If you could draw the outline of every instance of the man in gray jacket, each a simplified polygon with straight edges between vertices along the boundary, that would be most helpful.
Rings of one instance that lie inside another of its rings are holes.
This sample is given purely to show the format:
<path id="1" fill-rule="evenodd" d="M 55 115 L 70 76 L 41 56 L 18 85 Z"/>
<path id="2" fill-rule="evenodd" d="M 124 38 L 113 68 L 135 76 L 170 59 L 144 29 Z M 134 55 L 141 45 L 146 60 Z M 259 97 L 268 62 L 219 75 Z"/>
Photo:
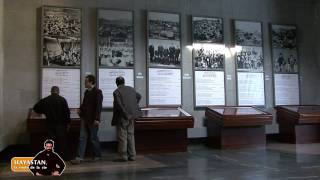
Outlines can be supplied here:
<path id="1" fill-rule="evenodd" d="M 135 89 L 129 86 L 125 86 L 125 81 L 123 77 L 117 77 L 116 79 L 117 89 L 113 93 L 114 100 L 113 105 L 113 114 L 112 125 L 117 127 L 117 131 L 118 147 L 119 159 L 114 160 L 120 162 L 130 161 L 134 161 L 136 153 L 135 149 L 134 132 L 134 120 L 139 117 L 140 113 L 139 108 L 139 102 L 141 98 L 141 95 L 135 91 Z"/>

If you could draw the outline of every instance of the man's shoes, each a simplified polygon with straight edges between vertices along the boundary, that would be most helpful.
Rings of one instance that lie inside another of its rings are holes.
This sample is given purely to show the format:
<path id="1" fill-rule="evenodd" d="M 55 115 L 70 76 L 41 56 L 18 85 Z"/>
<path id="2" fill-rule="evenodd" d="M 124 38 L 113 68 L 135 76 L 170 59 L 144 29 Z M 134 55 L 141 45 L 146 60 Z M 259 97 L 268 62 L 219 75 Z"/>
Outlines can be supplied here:
<path id="1" fill-rule="evenodd" d="M 94 157 L 92 160 L 94 162 L 102 160 L 101 159 L 101 157 Z"/>
<path id="2" fill-rule="evenodd" d="M 81 164 L 83 161 L 83 159 L 82 159 L 78 157 L 77 157 L 69 162 L 72 162 L 70 163 L 74 165 Z"/>
<path id="3" fill-rule="evenodd" d="M 125 159 L 117 159 L 113 160 L 113 162 L 127 162 L 127 160 Z"/>
<path id="4" fill-rule="evenodd" d="M 135 161 L 135 158 L 133 158 L 129 157 L 128 160 L 129 161 Z"/>

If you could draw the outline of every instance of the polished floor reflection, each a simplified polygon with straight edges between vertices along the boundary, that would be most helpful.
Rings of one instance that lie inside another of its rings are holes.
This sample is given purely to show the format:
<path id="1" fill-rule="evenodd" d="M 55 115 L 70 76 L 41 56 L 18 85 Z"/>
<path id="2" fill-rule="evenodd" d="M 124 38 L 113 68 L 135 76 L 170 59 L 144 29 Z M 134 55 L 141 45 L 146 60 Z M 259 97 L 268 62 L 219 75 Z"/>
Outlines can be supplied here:
<path id="1" fill-rule="evenodd" d="M 79 180 L 83 179 L 134 180 L 193 180 L 197 179 L 202 180 L 255 180 L 274 179 L 278 180 L 287 179 L 320 179 L 320 144 L 311 144 L 297 145 L 291 144 L 269 143 L 265 149 L 261 148 L 230 150 L 218 150 L 209 148 L 203 145 L 193 144 L 188 147 L 188 152 L 184 153 L 157 154 L 145 155 L 138 155 L 136 162 L 112 162 L 116 155 L 105 150 L 102 161 L 96 162 L 88 162 L 78 165 L 73 165 L 67 164 L 67 168 L 63 176 L 58 179 L 75 179 Z M 0 175 L 0 179 L 34 179 L 28 174 L 19 173 L 11 174 L 8 163 L 1 165 Z"/>

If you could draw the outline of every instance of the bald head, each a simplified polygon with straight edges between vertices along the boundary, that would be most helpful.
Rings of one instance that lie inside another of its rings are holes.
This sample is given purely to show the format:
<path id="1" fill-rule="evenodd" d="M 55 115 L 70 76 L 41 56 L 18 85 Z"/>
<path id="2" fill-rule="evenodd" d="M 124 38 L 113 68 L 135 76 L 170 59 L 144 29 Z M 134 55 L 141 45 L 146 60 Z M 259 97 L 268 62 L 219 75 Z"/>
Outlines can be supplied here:
<path id="1" fill-rule="evenodd" d="M 57 86 L 52 86 L 51 89 L 51 94 L 55 94 L 59 95 L 59 87 Z"/>

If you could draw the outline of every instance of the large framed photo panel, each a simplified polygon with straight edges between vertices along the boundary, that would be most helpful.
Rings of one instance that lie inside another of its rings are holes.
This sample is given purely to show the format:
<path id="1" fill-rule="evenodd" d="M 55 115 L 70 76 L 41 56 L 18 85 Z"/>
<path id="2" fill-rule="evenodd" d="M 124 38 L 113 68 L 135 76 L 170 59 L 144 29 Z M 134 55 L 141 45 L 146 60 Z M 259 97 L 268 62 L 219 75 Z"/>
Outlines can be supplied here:
<path id="1" fill-rule="evenodd" d="M 148 49 L 147 55 L 148 63 L 147 63 L 149 67 L 174 68 L 181 68 L 182 63 L 181 60 L 180 27 L 180 14 L 167 13 L 153 12 L 148 12 L 148 41 L 147 45 Z"/>
<path id="2" fill-rule="evenodd" d="M 264 74 L 264 62 L 263 45 L 262 26 L 261 22 L 248 21 L 234 20 L 234 39 L 236 52 L 235 57 L 237 80 L 237 99 L 238 105 L 243 106 L 251 105 L 264 106 L 265 104 L 265 97 Z"/>
<path id="3" fill-rule="evenodd" d="M 103 93 L 103 108 L 113 108 L 113 92 L 117 87 L 115 82 L 116 78 L 120 76 L 125 79 L 125 84 L 128 86 L 134 87 L 134 69 L 135 65 L 134 50 L 134 42 L 133 13 L 132 11 L 116 10 L 98 9 L 97 14 L 97 48 L 98 84 Z"/>
<path id="4" fill-rule="evenodd" d="M 78 8 L 62 7 L 48 6 L 44 6 L 40 9 L 42 10 L 41 19 L 41 30 L 40 28 L 41 36 L 40 38 L 41 42 L 41 51 L 40 70 L 41 74 L 40 83 L 40 97 L 43 98 L 51 94 L 51 86 L 58 86 L 60 90 L 60 95 L 66 99 L 70 108 L 79 108 L 81 99 L 81 70 L 80 68 L 82 55 L 81 57 L 82 17 L 82 10 Z"/>
<path id="5" fill-rule="evenodd" d="M 64 67 L 68 66 L 75 67 L 80 67 L 81 61 L 81 36 L 82 32 L 81 19 L 81 9 L 74 8 L 60 7 L 45 6 L 42 8 L 41 39 L 41 49 L 41 66 L 46 67 Z"/>
<path id="6" fill-rule="evenodd" d="M 64 97 L 67 101 L 70 108 L 79 108 L 80 106 L 80 69 L 76 69 L 48 68 L 42 68 L 41 74 L 42 78 L 41 87 L 41 98 L 43 98 L 49 95 L 50 95 L 51 90 L 50 92 L 52 86 L 58 86 L 60 90 L 60 95 Z"/>
<path id="7" fill-rule="evenodd" d="M 100 68 L 99 71 L 99 88 L 102 90 L 103 94 L 103 107 L 106 108 L 112 108 L 113 106 L 113 92 L 117 87 L 115 82 L 116 78 L 120 76 L 124 77 L 125 81 L 125 84 L 128 86 L 134 87 L 134 70 L 132 69 L 114 69 Z"/>
<path id="8" fill-rule="evenodd" d="M 198 107 L 204 107 L 216 105 L 225 105 L 225 86 L 224 71 L 196 71 L 194 72 L 195 82 L 195 106 Z"/>
<path id="9" fill-rule="evenodd" d="M 99 9 L 98 11 L 97 37 L 98 41 L 97 48 L 98 48 L 97 53 L 98 62 L 100 67 L 128 68 L 134 68 L 134 52 L 133 41 L 134 43 L 133 34 L 133 12 L 129 11 L 107 10 Z"/>
<path id="10" fill-rule="evenodd" d="M 194 96 L 195 108 L 201 108 L 209 106 L 218 106 L 225 105 L 225 50 L 223 30 L 223 19 L 215 17 L 202 17 L 192 16 L 192 26 L 193 48 L 192 52 L 194 84 Z"/>
<path id="11" fill-rule="evenodd" d="M 223 35 L 223 20 L 222 18 L 202 17 L 192 17 L 193 40 L 193 43 L 223 43 L 224 36 Z"/>
<path id="12" fill-rule="evenodd" d="M 149 68 L 148 76 L 148 104 L 152 106 L 180 106 L 182 103 L 182 99 L 181 78 L 181 69 L 158 68 Z"/>
<path id="13" fill-rule="evenodd" d="M 272 51 L 272 55 L 274 78 L 274 95 L 275 105 L 299 105 L 300 101 L 299 84 L 299 63 L 298 58 L 297 35 L 296 26 L 290 25 L 283 25 L 271 24 L 271 30 L 272 38 L 271 36 Z"/>

